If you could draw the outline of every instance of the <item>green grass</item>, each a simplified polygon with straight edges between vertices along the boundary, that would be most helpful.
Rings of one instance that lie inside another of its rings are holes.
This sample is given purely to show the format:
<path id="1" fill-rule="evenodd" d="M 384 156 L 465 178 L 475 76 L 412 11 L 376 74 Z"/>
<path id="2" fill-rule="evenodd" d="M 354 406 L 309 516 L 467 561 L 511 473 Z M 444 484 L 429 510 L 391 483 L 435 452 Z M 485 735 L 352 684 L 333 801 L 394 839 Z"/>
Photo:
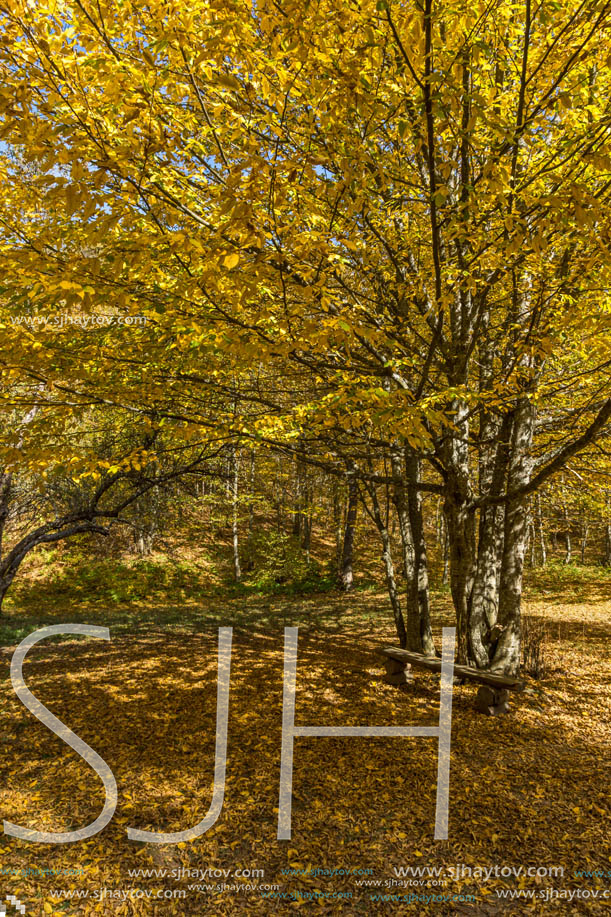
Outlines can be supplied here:
<path id="1" fill-rule="evenodd" d="M 530 568 L 525 571 L 525 589 L 527 593 L 548 595 L 558 593 L 566 594 L 569 588 L 574 591 L 576 597 L 582 597 L 588 593 L 592 586 L 604 589 L 607 584 L 611 593 L 611 568 L 599 566 L 571 564 L 567 565 L 555 560 L 542 567 Z"/>
<path id="2" fill-rule="evenodd" d="M 279 572 L 270 564 L 237 583 L 219 574 L 218 569 L 228 571 L 229 566 L 217 558 L 215 563 L 205 556 L 196 561 L 157 555 L 152 559 L 93 558 L 77 551 L 66 556 L 46 550 L 35 557 L 8 593 L 0 620 L 0 645 L 14 645 L 34 630 L 49 624 L 69 622 L 109 626 L 113 633 L 149 633 L 153 630 L 195 632 L 224 624 L 240 627 L 262 627 L 299 622 L 299 607 L 303 599 L 328 596 L 332 605 L 339 598 L 335 577 L 318 563 L 291 565 L 291 557 L 285 558 Z M 320 624 L 326 616 L 333 622 L 337 612 L 321 611 Z"/>
<path id="3" fill-rule="evenodd" d="M 132 557 L 95 557 L 80 548 L 64 551 L 56 548 L 41 550 L 31 558 L 8 594 L 0 621 L 0 645 L 14 645 L 31 632 L 46 625 L 67 622 L 110 626 L 112 634 L 167 632 L 196 632 L 224 625 L 258 630 L 296 624 L 334 629 L 345 625 L 350 615 L 350 626 L 362 626 L 366 631 L 391 614 L 382 580 L 373 579 L 374 568 L 356 569 L 355 591 L 360 597 L 356 613 L 350 600 L 339 593 L 332 563 L 306 562 L 299 545 L 289 536 L 275 536 L 253 542 L 250 559 L 255 568 L 239 584 L 230 579 L 231 561 L 225 550 L 212 555 L 202 549 L 190 557 L 156 554 L 151 560 Z M 576 602 L 611 593 L 611 569 L 550 563 L 545 567 L 525 570 L 525 597 L 552 599 L 557 595 L 572 596 Z M 433 613 L 450 611 L 450 588 L 432 575 L 431 592 Z"/>

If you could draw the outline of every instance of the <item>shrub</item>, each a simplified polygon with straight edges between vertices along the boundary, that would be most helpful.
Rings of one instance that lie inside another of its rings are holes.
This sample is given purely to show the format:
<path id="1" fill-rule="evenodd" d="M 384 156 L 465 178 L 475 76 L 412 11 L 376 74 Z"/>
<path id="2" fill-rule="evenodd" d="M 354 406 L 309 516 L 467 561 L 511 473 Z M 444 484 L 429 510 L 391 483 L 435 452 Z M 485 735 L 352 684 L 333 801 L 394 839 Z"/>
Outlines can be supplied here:
<path id="1" fill-rule="evenodd" d="M 299 538 L 275 530 L 265 531 L 261 530 L 254 535 L 250 542 L 246 560 L 253 571 L 251 582 L 255 587 L 264 591 L 293 591 L 298 592 L 315 591 L 330 586 L 320 564 L 316 560 L 309 558 L 299 543 Z"/>

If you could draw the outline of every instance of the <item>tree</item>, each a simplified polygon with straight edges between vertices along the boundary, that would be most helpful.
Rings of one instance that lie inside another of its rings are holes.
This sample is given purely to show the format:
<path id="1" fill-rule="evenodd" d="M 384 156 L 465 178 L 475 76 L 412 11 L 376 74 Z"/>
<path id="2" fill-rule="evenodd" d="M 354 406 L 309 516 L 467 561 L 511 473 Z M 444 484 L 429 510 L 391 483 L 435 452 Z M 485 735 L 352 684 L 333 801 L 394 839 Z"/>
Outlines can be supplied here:
<path id="1" fill-rule="evenodd" d="M 189 477 L 204 475 L 216 451 L 204 445 L 188 450 L 176 449 L 164 442 L 160 434 L 150 432 L 138 435 L 131 427 L 122 427 L 119 418 L 99 415 L 97 411 L 90 412 L 79 428 L 71 432 L 79 437 L 78 452 L 72 441 L 67 444 L 47 436 L 53 457 L 43 448 L 44 429 L 35 430 L 37 416 L 31 410 L 26 419 L 28 437 L 36 441 L 37 449 L 30 452 L 30 468 L 25 468 L 22 460 L 26 450 L 24 423 L 18 424 L 19 449 L 0 476 L 0 611 L 5 596 L 26 557 L 40 545 L 56 543 L 83 534 L 109 535 L 111 525 L 123 524 L 137 531 L 142 531 L 142 522 L 134 511 L 147 497 Z M 70 456 L 64 463 L 62 453 L 67 445 Z"/>
<path id="2" fill-rule="evenodd" d="M 34 9 L 12 0 L 4 15 L 3 59 L 13 85 L 5 107 L 3 140 L 32 165 L 25 173 L 5 156 L 4 253 L 13 273 L 4 286 L 13 311 L 142 314 L 149 324 L 123 337 L 119 352 L 109 349 L 109 329 L 77 330 L 68 343 L 51 328 L 26 337 L 22 326 L 7 329 L 16 349 L 11 365 L 16 373 L 34 373 L 81 403 L 91 400 L 171 422 L 183 438 L 207 431 L 289 451 L 342 476 L 351 460 L 360 480 L 371 482 L 380 471 L 406 497 L 415 558 L 405 632 L 422 649 L 428 599 L 417 497 L 428 489 L 443 495 L 460 660 L 512 673 L 519 666 L 520 606 L 528 497 L 574 456 L 591 447 L 609 428 L 611 401 L 602 394 L 608 381 L 609 81 L 606 58 L 611 4 L 496 3 L 368 1 L 357 6 L 262 3 L 255 8 L 206 3 L 140 8 L 135 4 L 87 6 L 76 2 Z M 407 458 L 394 470 L 389 462 L 397 450 Z"/>

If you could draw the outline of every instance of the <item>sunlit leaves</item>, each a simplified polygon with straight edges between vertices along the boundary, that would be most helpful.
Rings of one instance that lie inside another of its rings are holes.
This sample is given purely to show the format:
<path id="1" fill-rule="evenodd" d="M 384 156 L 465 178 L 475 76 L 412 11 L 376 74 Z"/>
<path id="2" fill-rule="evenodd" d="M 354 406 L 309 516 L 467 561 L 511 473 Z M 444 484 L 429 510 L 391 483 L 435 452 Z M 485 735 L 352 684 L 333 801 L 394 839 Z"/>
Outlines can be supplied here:
<path id="1" fill-rule="evenodd" d="M 72 2 L 33 6 L 12 0 L 4 16 L 2 61 L 11 77 L 2 95 L 4 153 L 3 253 L 12 267 L 6 287 L 10 308 L 57 314 L 66 309 L 142 314 L 151 319 L 146 329 L 79 333 L 59 341 L 51 326 L 35 335 L 9 333 L 16 363 L 27 371 L 33 360 L 49 379 L 70 378 L 84 394 L 92 382 L 79 367 L 96 364 L 113 403 L 198 416 L 201 378 L 226 393 L 242 373 L 314 374 L 287 399 L 256 393 L 270 430 L 291 435 L 294 421 L 344 429 L 368 425 L 426 440 L 419 427 L 438 428 L 451 401 L 453 347 L 476 355 L 482 302 L 492 303 L 496 361 L 493 391 L 514 397 L 517 376 L 501 369 L 501 355 L 515 345 L 514 272 L 534 278 L 535 295 L 547 317 L 540 343 L 527 339 L 532 352 L 550 354 L 555 322 L 577 329 L 583 316 L 601 308 L 600 290 L 608 287 L 609 142 L 605 102 L 611 85 L 604 47 L 610 25 L 603 7 L 585 11 L 576 3 L 539 5 L 527 27 L 524 4 L 434 4 L 431 66 L 426 82 L 424 17 L 412 4 L 367 2 L 358 6 L 261 3 L 254 12 L 230 3 L 101 4 L 95 11 Z M 375 391 L 394 365 L 389 403 L 377 404 Z M 397 388 L 421 393 L 409 411 Z M 435 281 L 436 247 L 442 250 L 438 290 Z M 432 209 L 437 212 L 439 242 L 433 243 Z M 529 28 L 523 90 L 520 64 Z M 339 396 L 331 412 L 328 387 Z"/>

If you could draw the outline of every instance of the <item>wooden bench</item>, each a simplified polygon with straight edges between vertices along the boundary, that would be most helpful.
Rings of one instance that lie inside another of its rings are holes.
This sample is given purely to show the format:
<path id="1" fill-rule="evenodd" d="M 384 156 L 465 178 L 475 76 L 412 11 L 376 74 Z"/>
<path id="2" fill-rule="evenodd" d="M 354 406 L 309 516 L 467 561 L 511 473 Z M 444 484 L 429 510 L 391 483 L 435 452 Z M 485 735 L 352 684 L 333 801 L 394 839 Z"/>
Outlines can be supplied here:
<path id="1" fill-rule="evenodd" d="M 503 714 L 509 712 L 509 691 L 522 691 L 525 685 L 520 679 L 473 668 L 469 666 L 454 664 L 454 677 L 457 682 L 471 681 L 480 684 L 476 701 L 478 711 L 490 716 Z M 384 680 L 387 684 L 402 686 L 414 681 L 413 676 L 409 670 L 412 666 L 435 672 L 441 672 L 441 659 L 409 651 L 395 647 L 382 647 L 378 653 L 384 657 L 386 668 Z"/>

